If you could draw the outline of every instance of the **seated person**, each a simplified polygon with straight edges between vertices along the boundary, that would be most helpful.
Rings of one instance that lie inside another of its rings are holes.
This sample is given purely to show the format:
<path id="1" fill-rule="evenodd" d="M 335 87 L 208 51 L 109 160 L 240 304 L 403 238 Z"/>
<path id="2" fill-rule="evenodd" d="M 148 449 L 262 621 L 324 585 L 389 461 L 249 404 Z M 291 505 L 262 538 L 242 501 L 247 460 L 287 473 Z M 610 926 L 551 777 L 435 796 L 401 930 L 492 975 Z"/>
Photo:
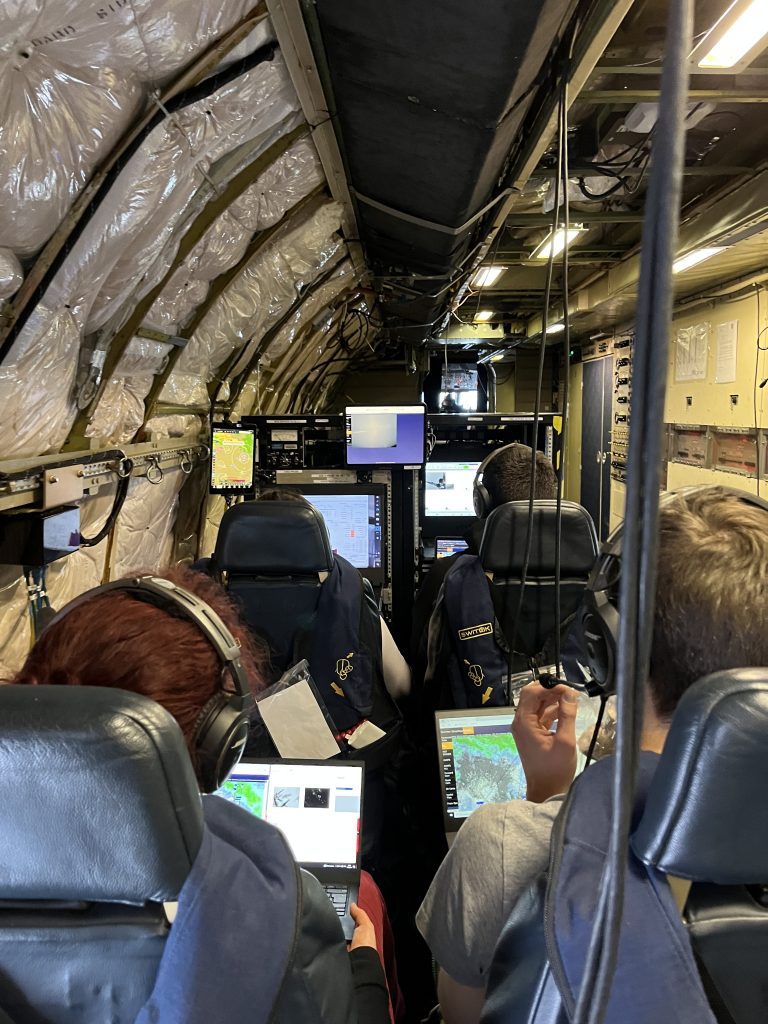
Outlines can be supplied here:
<path id="1" fill-rule="evenodd" d="M 445 1024 L 468 1024 L 479 1020 L 489 968 L 499 935 L 517 900 L 548 866 L 551 828 L 576 769 L 576 692 L 563 685 L 547 690 L 532 682 L 521 693 L 512 729 L 527 778 L 527 800 L 484 806 L 470 816 L 441 866 L 417 916 L 417 924 L 440 967 L 438 994 Z M 681 494 L 660 509 L 658 571 L 651 659 L 641 743 L 643 750 L 661 752 L 673 712 L 686 689 L 702 677 L 722 669 L 768 665 L 768 630 L 756 610 L 765 606 L 765 581 L 768 577 L 768 515 L 720 488 L 712 487 L 689 495 Z"/>
<path id="2" fill-rule="evenodd" d="M 478 555 L 485 525 L 485 519 L 492 509 L 508 502 L 528 499 L 530 495 L 530 483 L 532 448 L 516 442 L 495 450 L 493 457 L 488 459 L 482 473 L 482 482 L 491 497 L 491 507 L 485 510 L 485 516 L 474 521 L 464 535 L 468 546 L 465 552 L 436 560 L 423 582 L 414 604 L 411 643 L 411 662 L 414 667 L 421 666 L 421 676 L 425 667 L 426 633 L 444 578 L 462 554 Z M 536 451 L 536 466 L 535 500 L 555 499 L 557 492 L 557 478 L 551 462 L 542 452 Z"/>
<path id="3" fill-rule="evenodd" d="M 397 647 L 385 620 L 381 616 L 372 591 L 366 589 L 365 593 L 372 613 L 379 618 L 381 634 L 381 661 L 384 683 L 390 696 L 395 699 L 406 696 L 411 690 L 411 675 L 410 668 Z M 289 490 L 268 489 L 260 493 L 257 500 L 262 501 L 292 501 L 311 504 L 302 494 Z"/>
<path id="4" fill-rule="evenodd" d="M 107 686 L 138 693 L 157 701 L 176 719 L 183 733 L 199 781 L 202 773 L 194 742 L 203 710 L 222 687 L 222 669 L 219 656 L 201 630 L 192 622 L 119 591 L 96 596 L 41 633 L 13 684 Z M 350 947 L 348 982 L 353 1010 L 356 1002 L 360 1020 L 385 1022 L 392 1019 L 385 977 L 376 950 L 374 927 L 366 912 L 357 905 L 352 912 L 357 926 Z M 254 694 L 264 689 L 265 652 L 259 650 L 221 586 L 203 574 L 177 567 L 162 576 L 196 595 L 217 613 L 239 644 L 242 664 Z M 312 907 L 313 935 L 307 937 L 316 949 L 319 942 L 342 945 L 342 934 L 333 908 L 315 878 L 301 871 L 302 905 Z M 381 931 L 383 901 L 372 879 L 364 871 L 361 876 L 360 903 L 369 905 Z M 323 991 L 324 978 L 312 982 L 318 1007 L 332 997 Z M 259 820 L 259 829 L 274 827 Z M 398 991 L 393 977 L 393 996 Z"/>

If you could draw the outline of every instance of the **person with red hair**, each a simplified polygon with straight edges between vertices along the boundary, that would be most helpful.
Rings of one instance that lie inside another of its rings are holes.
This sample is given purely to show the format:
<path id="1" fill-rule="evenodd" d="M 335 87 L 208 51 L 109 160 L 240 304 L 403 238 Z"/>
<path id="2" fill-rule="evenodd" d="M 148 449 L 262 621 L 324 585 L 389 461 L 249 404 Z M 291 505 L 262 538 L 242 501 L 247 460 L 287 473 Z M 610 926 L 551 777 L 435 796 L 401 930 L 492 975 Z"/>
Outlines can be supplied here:
<path id="1" fill-rule="evenodd" d="M 67 685 L 113 687 L 143 695 L 162 705 L 178 721 L 199 780 L 200 774 L 194 739 L 202 709 L 222 688 L 220 656 L 201 630 L 191 621 L 164 608 L 136 599 L 123 590 L 94 596 L 45 629 L 34 645 L 19 673 L 9 682 L 30 685 Z M 371 918 L 361 906 L 352 905 L 356 928 L 350 946 L 351 977 L 360 1021 L 375 1023 L 394 1019 L 377 943 L 383 952 L 388 953 L 381 936 L 381 921 L 387 917 L 382 898 L 373 880 L 362 872 L 359 901 L 371 910 Z M 267 651 L 252 637 L 227 593 L 211 578 L 183 567 L 175 567 L 159 576 L 192 593 L 215 611 L 240 645 L 240 660 L 254 697 L 266 687 Z M 323 912 L 336 916 L 328 901 L 324 898 Z"/>

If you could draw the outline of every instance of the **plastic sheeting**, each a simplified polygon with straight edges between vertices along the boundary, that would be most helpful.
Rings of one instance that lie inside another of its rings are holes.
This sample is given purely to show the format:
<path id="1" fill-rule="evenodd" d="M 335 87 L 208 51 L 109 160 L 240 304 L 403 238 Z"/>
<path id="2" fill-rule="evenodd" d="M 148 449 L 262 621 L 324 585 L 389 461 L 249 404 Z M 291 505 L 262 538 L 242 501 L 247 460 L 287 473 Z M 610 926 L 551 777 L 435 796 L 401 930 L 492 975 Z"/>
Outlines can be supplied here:
<path id="1" fill-rule="evenodd" d="M 203 420 L 198 416 L 191 414 L 175 414 L 152 417 L 145 425 L 145 432 L 147 436 L 156 439 L 168 438 L 195 439 L 199 437 L 203 429 Z"/>
<path id="2" fill-rule="evenodd" d="M 80 338 L 79 326 L 69 310 L 54 311 L 39 305 L 23 329 L 6 362 L 0 366 L 0 458 L 8 460 L 60 450 L 77 413 L 72 398 Z"/>
<path id="3" fill-rule="evenodd" d="M 340 203 L 330 202 L 325 204 L 303 223 L 291 231 L 279 236 L 256 255 L 225 292 L 218 298 L 183 352 L 162 393 L 162 400 L 182 405 L 199 405 L 208 403 L 207 384 L 224 361 L 253 338 L 258 339 L 284 315 L 304 287 L 311 283 L 344 245 L 337 233 L 341 223 L 342 209 Z"/>
<path id="4" fill-rule="evenodd" d="M 0 300 L 9 298 L 16 292 L 23 282 L 23 271 L 20 262 L 11 250 L 0 248 Z"/>
<path id="5" fill-rule="evenodd" d="M 114 376 L 107 383 L 94 415 L 85 432 L 87 437 L 96 439 L 104 446 L 129 443 L 143 423 L 145 410 L 144 401 L 150 391 L 154 376 L 162 371 L 172 345 L 138 337 L 133 337 L 117 365 Z"/>
<path id="6" fill-rule="evenodd" d="M 130 300 L 136 300 L 158 282 L 164 268 L 154 262 L 165 253 L 166 268 L 179 244 L 180 230 L 213 194 L 209 178 L 219 188 L 245 164 L 298 121 L 298 101 L 279 52 L 271 61 L 263 62 L 214 93 L 174 113 L 150 133 L 116 181 L 107 199 L 100 205 L 48 290 L 47 301 L 54 305 L 68 304 L 83 322 L 87 334 L 97 330 Z M 220 158 L 242 146 L 240 161 L 232 161 L 225 175 L 217 175 L 214 166 Z"/>
<path id="7" fill-rule="evenodd" d="M 20 669 L 32 643 L 32 633 L 30 616 L 28 606 L 26 582 L 19 567 L 0 567 L 0 683 L 7 681 Z"/>
<path id="8" fill-rule="evenodd" d="M 12 196 L 14 201 L 0 206 L 0 238 L 19 254 L 30 255 L 45 243 L 97 166 L 127 128 L 145 96 L 147 83 L 159 83 L 186 65 L 220 35 L 238 23 L 253 6 L 252 0 L 230 0 L 222 5 L 203 0 L 111 0 L 99 5 L 88 0 L 0 0 L 0 22 L 3 26 L 3 42 L 0 54 L 0 193 Z M 262 30 L 266 38 L 271 30 L 266 24 Z"/>
<path id="9" fill-rule="evenodd" d="M 145 477 L 136 477 L 131 480 L 126 500 L 115 527 L 110 572 L 110 579 L 119 578 L 135 570 L 161 571 L 169 565 L 173 544 L 173 531 L 178 503 L 178 495 L 187 477 L 179 468 L 165 469 L 162 481 L 154 485 Z"/>
<path id="10" fill-rule="evenodd" d="M 199 546 L 199 557 L 207 557 L 213 554 L 221 520 L 226 509 L 226 503 L 223 495 L 210 495 L 207 504 L 202 536 Z"/>
<path id="11" fill-rule="evenodd" d="M 233 266 L 242 258 L 253 235 L 277 223 L 285 213 L 323 181 L 323 173 L 312 141 L 303 137 L 277 159 L 214 223 L 175 272 L 162 294 L 155 302 L 145 318 L 146 323 L 161 330 L 176 331 L 205 297 L 210 281 Z M 165 272 L 170 264 L 170 258 L 154 271 Z"/>

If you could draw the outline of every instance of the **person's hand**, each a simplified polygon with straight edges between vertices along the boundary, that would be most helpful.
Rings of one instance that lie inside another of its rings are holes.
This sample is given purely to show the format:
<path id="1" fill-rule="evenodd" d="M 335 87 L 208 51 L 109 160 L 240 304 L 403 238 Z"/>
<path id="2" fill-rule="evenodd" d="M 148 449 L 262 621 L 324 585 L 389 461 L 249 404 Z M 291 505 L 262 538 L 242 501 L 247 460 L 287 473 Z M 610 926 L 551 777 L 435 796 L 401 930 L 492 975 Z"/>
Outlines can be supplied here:
<path id="1" fill-rule="evenodd" d="M 511 730 L 521 757 L 527 783 L 527 800 L 534 802 L 542 802 L 551 796 L 565 792 L 572 781 L 576 770 L 577 757 L 575 727 L 579 696 L 571 687 L 561 684 L 547 690 L 535 681 L 521 689 L 518 705 Z M 556 732 L 549 731 L 556 718 L 557 723 Z"/>
<path id="2" fill-rule="evenodd" d="M 360 947 L 370 947 L 376 949 L 376 939 L 374 927 L 367 913 L 359 907 L 355 902 L 350 905 L 350 913 L 355 923 L 355 927 L 351 941 L 348 946 L 350 951 Z"/>

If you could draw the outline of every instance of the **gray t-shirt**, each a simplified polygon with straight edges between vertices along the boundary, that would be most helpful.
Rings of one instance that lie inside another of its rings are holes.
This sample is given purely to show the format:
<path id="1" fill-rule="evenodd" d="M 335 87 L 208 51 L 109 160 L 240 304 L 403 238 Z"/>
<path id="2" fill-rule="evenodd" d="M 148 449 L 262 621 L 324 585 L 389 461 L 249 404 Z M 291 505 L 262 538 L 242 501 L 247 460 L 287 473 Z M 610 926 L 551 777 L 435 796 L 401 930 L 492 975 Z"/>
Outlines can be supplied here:
<path id="1" fill-rule="evenodd" d="M 551 828 L 563 800 L 561 795 L 541 804 L 518 800 L 481 807 L 471 815 L 463 825 L 433 881 L 416 918 L 416 924 L 441 968 L 460 984 L 479 988 L 485 986 L 489 967 L 500 933 L 519 897 L 548 865 Z"/>

